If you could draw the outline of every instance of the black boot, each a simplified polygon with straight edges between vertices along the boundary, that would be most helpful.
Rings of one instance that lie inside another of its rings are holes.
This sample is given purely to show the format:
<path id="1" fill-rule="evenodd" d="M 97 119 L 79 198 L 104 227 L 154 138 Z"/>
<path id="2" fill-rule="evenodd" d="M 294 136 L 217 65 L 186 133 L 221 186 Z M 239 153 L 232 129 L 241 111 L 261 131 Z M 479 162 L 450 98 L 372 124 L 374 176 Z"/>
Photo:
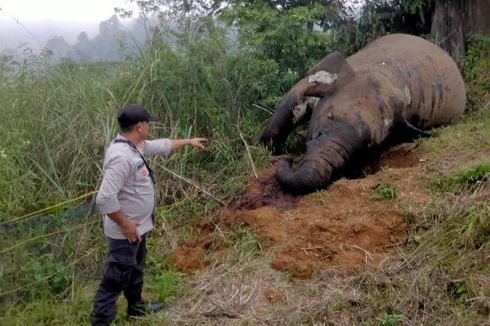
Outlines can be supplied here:
<path id="1" fill-rule="evenodd" d="M 149 314 L 155 313 L 163 309 L 164 305 L 162 303 L 158 302 L 151 302 L 143 300 L 140 300 L 134 303 L 128 304 L 128 310 L 127 308 L 128 317 L 140 317 Z"/>

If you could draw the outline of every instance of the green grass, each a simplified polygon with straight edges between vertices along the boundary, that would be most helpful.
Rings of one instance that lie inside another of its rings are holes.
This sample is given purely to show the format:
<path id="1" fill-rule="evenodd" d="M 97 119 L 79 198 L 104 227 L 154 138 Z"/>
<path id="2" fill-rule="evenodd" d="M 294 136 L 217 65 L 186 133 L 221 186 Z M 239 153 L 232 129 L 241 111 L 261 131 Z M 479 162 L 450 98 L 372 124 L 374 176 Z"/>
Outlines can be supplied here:
<path id="1" fill-rule="evenodd" d="M 177 271 L 169 270 L 157 272 L 147 275 L 146 280 L 146 286 L 151 293 L 161 302 L 168 304 L 175 303 L 176 299 L 179 297 L 181 289 L 182 289 L 183 275 Z"/>
<path id="2" fill-rule="evenodd" d="M 234 259 L 238 264 L 247 260 L 258 256 L 262 250 L 261 244 L 255 234 L 254 234 L 244 226 L 241 225 L 228 234 L 226 234 L 228 243 L 232 251 Z"/>
<path id="3" fill-rule="evenodd" d="M 385 326 L 392 326 L 401 325 L 404 320 L 405 320 L 405 316 L 401 314 L 386 313 L 386 312 L 379 318 L 378 318 L 380 325 Z"/>
<path id="4" fill-rule="evenodd" d="M 487 200 L 490 144 L 490 109 L 487 79 L 488 57 L 480 56 L 487 39 L 478 39 L 464 68 L 468 80 L 470 102 L 467 114 L 450 126 L 438 129 L 438 137 L 417 141 L 417 153 L 426 160 L 420 181 L 432 197 L 426 206 L 413 205 L 398 198 L 398 188 L 383 182 L 373 190 L 373 200 L 398 200 L 406 218 L 408 244 L 380 266 L 344 274 L 335 270 L 317 271 L 311 281 L 299 280 L 286 273 L 271 272 L 267 252 L 252 231 L 243 226 L 226 231 L 228 249 L 214 256 L 216 266 L 195 275 L 185 275 L 170 269 L 165 257 L 177 242 L 196 236 L 187 225 L 193 218 L 215 214 L 223 202 L 232 202 L 242 194 L 248 179 L 268 166 L 268 151 L 253 144 L 268 116 L 252 105 L 271 106 L 284 92 L 274 81 L 281 79 L 271 61 L 252 57 L 248 52 L 229 53 L 221 33 L 217 30 L 197 33 L 193 42 L 185 42 L 175 49 L 162 44 L 127 63 L 74 64 L 65 62 L 57 66 L 42 66 L 33 57 L 13 77 L 0 76 L 0 100 L 5 118 L 0 124 L 0 222 L 7 222 L 44 208 L 43 216 L 0 227 L 0 250 L 10 249 L 0 254 L 0 293 L 8 293 L 0 297 L 0 325 L 75 325 L 88 324 L 93 297 L 105 258 L 105 242 L 93 216 L 66 217 L 71 207 L 84 203 L 86 198 L 51 208 L 58 204 L 95 190 L 100 180 L 100 168 L 105 146 L 118 131 L 114 113 L 125 103 L 142 103 L 163 119 L 153 130 L 154 137 L 179 137 L 204 136 L 210 139 L 207 151 L 182 150 L 165 159 L 157 158 L 150 160 L 157 173 L 159 195 L 158 222 L 167 224 L 165 230 L 159 226 L 150 239 L 145 295 L 168 303 L 170 311 L 136 322 L 125 321 L 123 298 L 118 303 L 117 325 L 166 325 L 177 312 L 195 307 L 197 297 L 202 302 L 211 297 L 225 307 L 230 293 L 244 292 L 231 307 L 239 309 L 257 282 L 269 287 L 279 284 L 286 293 L 286 301 L 276 305 L 252 302 L 264 320 L 295 325 L 313 324 L 330 320 L 363 325 L 440 324 L 480 325 L 487 321 L 490 310 L 489 292 L 490 208 Z M 317 205 L 324 205 L 328 193 L 318 192 L 314 200 Z M 188 179 L 189 183 L 168 174 L 160 167 L 165 167 Z"/>
<path id="5" fill-rule="evenodd" d="M 456 193 L 461 192 L 467 189 L 473 189 L 476 187 L 480 186 L 488 180 L 490 176 L 490 163 L 479 163 L 467 169 L 463 169 L 456 172 L 449 176 L 445 176 L 436 178 L 432 183 L 432 187 L 434 191 L 441 192 L 451 192 Z"/>
<path id="6" fill-rule="evenodd" d="M 349 281 L 348 289 L 355 289 L 362 303 L 360 307 L 348 307 L 339 314 L 358 324 L 369 325 L 434 324 L 476 325 L 486 324 L 490 307 L 488 279 L 490 269 L 486 262 L 490 249 L 490 206 L 487 199 L 489 187 L 488 179 L 490 156 L 490 103 L 475 109 L 451 126 L 439 129 L 437 136 L 419 141 L 416 150 L 422 162 L 421 173 L 417 178 L 419 184 L 430 196 L 429 204 L 422 205 L 411 202 L 410 198 L 399 199 L 398 204 L 408 226 L 407 241 L 408 245 L 384 263 L 382 267 L 368 271 L 361 271 Z M 376 187 L 375 194 L 381 198 L 392 197 L 394 187 L 385 185 Z"/>
<path id="7" fill-rule="evenodd" d="M 255 144 L 255 139 L 267 115 L 251 104 L 265 105 L 262 101 L 281 96 L 272 82 L 278 74 L 274 67 L 243 53 L 229 53 L 221 28 L 204 29 L 175 48 L 160 44 L 125 63 L 74 64 L 66 61 L 54 66 L 43 65 L 45 58 L 30 56 L 17 72 L 8 76 L 0 75 L 0 98 L 3 115 L 10 117 L 0 121 L 0 223 L 6 223 L 1 229 L 0 245 L 5 252 L 0 253 L 0 295 L 0 315 L 10 322 L 21 324 L 28 320 L 44 324 L 87 324 L 89 305 L 74 314 L 71 310 L 79 301 L 70 299 L 79 285 L 89 283 L 100 277 L 105 254 L 105 244 L 95 216 L 68 218 L 65 214 L 72 206 L 81 204 L 91 196 L 63 205 L 58 204 L 96 190 L 100 181 L 102 161 L 105 147 L 117 133 L 116 111 L 125 103 L 142 103 L 161 118 L 161 122 L 153 127 L 152 137 L 179 138 L 201 136 L 209 138 L 206 151 L 185 148 L 164 159 L 154 158 L 150 160 L 156 172 L 159 202 L 158 218 L 177 230 L 190 220 L 216 210 L 224 202 L 232 201 L 243 192 L 248 179 L 268 165 L 268 152 Z M 166 255 L 172 245 L 164 234 L 161 239 L 151 239 L 147 286 L 155 297 L 173 304 L 180 295 L 184 281 L 182 275 L 167 268 Z M 258 240 L 243 230 L 237 232 L 231 239 L 237 262 L 257 255 Z M 159 168 L 164 167 L 190 181 L 184 181 Z M 25 215 L 42 209 L 41 216 L 30 217 Z M 8 223 L 26 216 L 25 222 Z M 263 82 L 261 87 L 256 87 L 259 79 Z M 248 150 L 243 151 L 246 142 Z"/>
<path id="8" fill-rule="evenodd" d="M 371 200 L 375 201 L 384 200 L 389 200 L 397 198 L 398 194 L 397 188 L 384 183 L 379 183 L 381 184 L 377 185 L 372 196 L 371 195 Z"/>

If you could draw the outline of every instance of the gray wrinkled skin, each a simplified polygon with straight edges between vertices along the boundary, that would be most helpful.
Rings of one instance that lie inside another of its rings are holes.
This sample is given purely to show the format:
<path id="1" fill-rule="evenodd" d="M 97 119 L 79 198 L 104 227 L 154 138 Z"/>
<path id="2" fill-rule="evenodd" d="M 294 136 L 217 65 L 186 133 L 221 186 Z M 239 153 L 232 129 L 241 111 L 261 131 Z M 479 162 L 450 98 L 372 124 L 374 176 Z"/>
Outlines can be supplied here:
<path id="1" fill-rule="evenodd" d="M 347 59 L 337 52 L 328 55 L 309 71 L 307 76 L 298 82 L 284 97 L 261 136 L 260 142 L 271 146 L 277 151 L 297 125 L 305 120 L 309 121 L 305 156 L 298 168 L 293 168 L 290 162 L 284 161 L 279 163 L 277 177 L 282 187 L 288 192 L 303 193 L 322 188 L 329 184 L 333 176 L 341 171 L 356 153 L 380 145 L 395 134 L 412 133 L 424 135 L 431 127 L 447 123 L 464 112 L 466 97 L 464 83 L 456 64 L 448 54 L 435 45 L 419 37 L 401 34 L 394 34 L 380 38 Z"/>

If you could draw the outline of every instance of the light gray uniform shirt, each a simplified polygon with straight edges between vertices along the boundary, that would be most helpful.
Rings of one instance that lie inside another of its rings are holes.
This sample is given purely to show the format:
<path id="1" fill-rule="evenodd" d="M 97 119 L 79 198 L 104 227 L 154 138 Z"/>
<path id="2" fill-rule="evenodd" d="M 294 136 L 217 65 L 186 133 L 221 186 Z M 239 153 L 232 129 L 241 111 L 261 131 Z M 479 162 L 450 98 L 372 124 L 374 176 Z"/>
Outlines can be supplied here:
<path id="1" fill-rule="evenodd" d="M 96 197 L 96 204 L 99 210 L 104 216 L 104 232 L 105 236 L 115 239 L 126 239 L 119 225 L 106 215 L 120 210 L 127 218 L 135 220 L 139 223 L 138 230 L 140 236 L 153 229 L 152 215 L 155 205 L 155 187 L 150 177 L 149 172 L 144 163 L 138 151 L 144 156 L 160 154 L 167 155 L 171 152 L 171 139 L 157 139 L 159 140 L 145 141 L 137 145 L 137 149 L 126 143 L 116 143 L 112 142 L 106 152 L 103 165 L 103 179 L 100 188 Z M 115 139 L 127 140 L 122 135 L 118 135 Z"/>

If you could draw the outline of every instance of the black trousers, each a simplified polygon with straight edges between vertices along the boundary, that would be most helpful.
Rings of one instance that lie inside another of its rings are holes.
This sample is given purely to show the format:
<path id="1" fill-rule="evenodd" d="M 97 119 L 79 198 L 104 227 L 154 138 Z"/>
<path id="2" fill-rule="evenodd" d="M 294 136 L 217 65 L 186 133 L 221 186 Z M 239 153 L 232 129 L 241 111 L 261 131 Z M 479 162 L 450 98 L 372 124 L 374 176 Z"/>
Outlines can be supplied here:
<path id="1" fill-rule="evenodd" d="M 145 265 L 146 251 L 146 234 L 141 237 L 141 241 L 131 244 L 126 240 L 107 238 L 109 250 L 106 261 L 103 277 L 95 296 L 93 310 L 91 316 L 92 325 L 96 326 L 109 325 L 116 315 L 116 301 L 122 291 L 127 300 L 129 305 L 141 300 L 141 295 L 143 284 L 143 277 Z"/>

